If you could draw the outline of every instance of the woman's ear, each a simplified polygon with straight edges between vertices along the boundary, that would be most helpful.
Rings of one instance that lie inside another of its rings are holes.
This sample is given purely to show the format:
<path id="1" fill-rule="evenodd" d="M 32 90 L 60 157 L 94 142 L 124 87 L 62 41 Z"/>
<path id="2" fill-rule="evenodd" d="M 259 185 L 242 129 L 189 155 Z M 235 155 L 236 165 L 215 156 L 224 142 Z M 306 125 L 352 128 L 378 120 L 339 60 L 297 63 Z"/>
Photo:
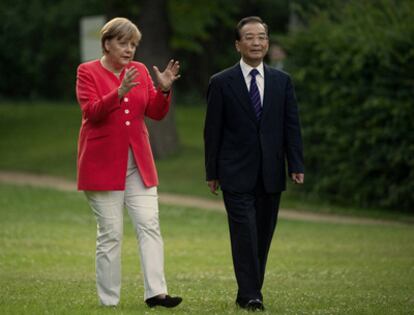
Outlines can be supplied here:
<path id="1" fill-rule="evenodd" d="M 108 39 L 107 38 L 104 42 L 104 48 L 105 52 L 109 52 L 109 50 L 110 44 Z"/>

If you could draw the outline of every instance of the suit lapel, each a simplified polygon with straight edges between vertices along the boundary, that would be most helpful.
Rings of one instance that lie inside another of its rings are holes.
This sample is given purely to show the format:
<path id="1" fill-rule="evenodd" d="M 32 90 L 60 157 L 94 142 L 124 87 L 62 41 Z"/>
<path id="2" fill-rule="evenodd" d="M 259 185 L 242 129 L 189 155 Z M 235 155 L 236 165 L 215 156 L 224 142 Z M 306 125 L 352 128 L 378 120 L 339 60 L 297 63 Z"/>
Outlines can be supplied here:
<path id="1" fill-rule="evenodd" d="M 280 92 L 280 88 L 279 83 L 276 76 L 266 64 L 264 64 L 264 73 L 265 81 L 263 106 L 262 117 L 261 122 L 262 122 L 267 118 L 268 114 L 271 109 L 272 106 L 277 106 L 277 95 L 281 95 Z"/>
<path id="2" fill-rule="evenodd" d="M 250 98 L 244 77 L 238 62 L 232 69 L 230 76 L 231 80 L 230 79 L 229 84 L 235 96 L 238 100 L 242 107 L 246 112 L 249 117 L 257 124 L 258 123 L 253 109 L 253 105 L 251 103 Z"/>

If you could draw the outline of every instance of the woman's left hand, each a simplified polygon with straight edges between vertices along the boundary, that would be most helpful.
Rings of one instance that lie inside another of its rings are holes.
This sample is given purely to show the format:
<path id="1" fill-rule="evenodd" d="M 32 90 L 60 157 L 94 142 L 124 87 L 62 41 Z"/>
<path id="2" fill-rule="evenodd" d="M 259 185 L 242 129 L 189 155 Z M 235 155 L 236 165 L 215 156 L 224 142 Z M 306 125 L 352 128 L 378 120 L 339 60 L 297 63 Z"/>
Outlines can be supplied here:
<path id="1" fill-rule="evenodd" d="M 157 66 L 153 66 L 153 69 L 155 73 L 157 81 L 162 91 L 166 92 L 170 90 L 172 85 L 180 76 L 178 73 L 179 71 L 179 62 L 172 59 L 172 61 L 171 59 L 163 72 L 160 72 L 160 71 Z"/>

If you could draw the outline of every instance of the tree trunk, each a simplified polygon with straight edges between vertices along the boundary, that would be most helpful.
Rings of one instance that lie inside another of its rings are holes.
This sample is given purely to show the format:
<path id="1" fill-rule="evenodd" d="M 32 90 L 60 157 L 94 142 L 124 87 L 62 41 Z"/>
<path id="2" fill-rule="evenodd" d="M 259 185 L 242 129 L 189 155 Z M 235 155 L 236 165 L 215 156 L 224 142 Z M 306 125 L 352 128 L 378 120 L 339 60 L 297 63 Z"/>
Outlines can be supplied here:
<path id="1" fill-rule="evenodd" d="M 136 53 L 135 59 L 145 64 L 149 70 L 153 79 L 155 80 L 155 76 L 151 66 L 156 65 L 162 72 L 168 62 L 172 57 L 172 53 L 169 45 L 170 33 L 170 22 L 168 16 L 167 0 L 141 0 L 134 3 L 117 0 L 107 1 L 107 14 L 109 19 L 118 16 L 126 17 L 136 24 L 142 33 L 142 38 Z M 173 101 L 172 101 L 169 112 L 163 120 L 157 122 L 146 118 L 146 123 L 149 129 L 151 145 L 155 159 L 161 159 L 175 153 L 179 147 L 179 141 L 175 122 Z M 135 14 L 138 10 L 139 8 L 139 15 Z M 154 82 L 156 86 L 158 82 Z"/>
<path id="2" fill-rule="evenodd" d="M 154 80 L 155 76 L 151 66 L 156 65 L 162 71 L 172 57 L 171 50 L 169 46 L 170 31 L 166 0 L 142 0 L 140 3 L 140 14 L 135 22 L 143 35 L 142 39 L 136 53 L 136 59 L 146 64 Z M 161 121 L 153 121 L 147 118 L 146 122 L 150 130 L 150 137 L 152 149 L 155 158 L 160 159 L 178 151 L 179 141 L 174 118 L 174 107 L 172 102 L 168 115 Z"/>

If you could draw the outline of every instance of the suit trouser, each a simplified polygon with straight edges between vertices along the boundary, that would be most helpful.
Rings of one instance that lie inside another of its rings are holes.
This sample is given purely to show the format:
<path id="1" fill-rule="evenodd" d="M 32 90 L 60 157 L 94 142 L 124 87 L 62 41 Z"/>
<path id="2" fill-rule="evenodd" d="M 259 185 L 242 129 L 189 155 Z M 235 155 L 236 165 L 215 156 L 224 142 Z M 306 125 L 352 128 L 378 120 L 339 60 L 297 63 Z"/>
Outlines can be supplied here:
<path id="1" fill-rule="evenodd" d="M 233 263 L 238 286 L 237 301 L 241 303 L 245 303 L 252 299 L 257 299 L 264 300 L 261 291 L 263 284 L 268 253 L 273 235 L 276 227 L 280 197 L 280 193 L 270 194 L 266 192 L 260 179 L 252 192 L 242 193 L 227 191 L 223 191 L 223 196 L 228 218 L 230 234 Z"/>
<path id="2" fill-rule="evenodd" d="M 117 305 L 120 299 L 121 279 L 121 245 L 123 234 L 123 210 L 125 205 L 132 221 L 139 245 L 139 250 L 141 261 L 141 265 L 144 277 L 145 299 L 167 292 L 167 288 L 164 273 L 163 242 L 159 225 L 157 187 L 148 188 L 144 186 L 134 160 L 131 150 L 129 150 L 128 167 L 127 171 L 125 191 L 85 191 L 90 206 L 95 215 L 97 222 L 96 266 L 97 291 L 101 305 Z"/>

